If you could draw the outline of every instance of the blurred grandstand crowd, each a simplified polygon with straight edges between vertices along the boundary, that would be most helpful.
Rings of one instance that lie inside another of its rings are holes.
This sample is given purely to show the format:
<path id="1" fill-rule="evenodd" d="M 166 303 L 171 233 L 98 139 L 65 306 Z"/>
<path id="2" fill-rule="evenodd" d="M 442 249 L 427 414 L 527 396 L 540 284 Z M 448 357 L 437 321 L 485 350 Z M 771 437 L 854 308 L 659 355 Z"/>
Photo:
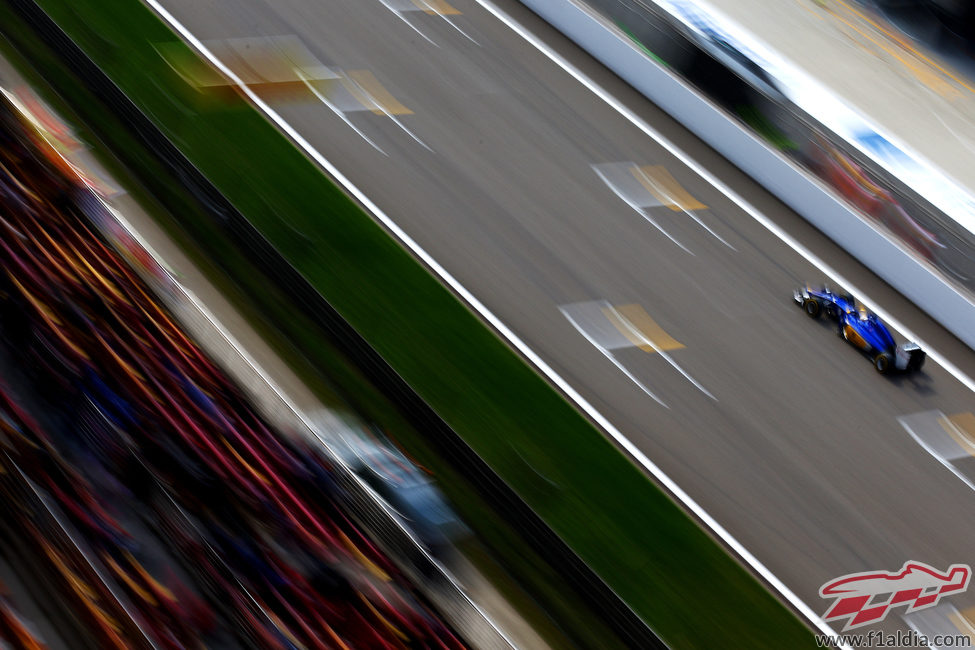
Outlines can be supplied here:
<path id="1" fill-rule="evenodd" d="M 36 570 L 33 577 L 68 614 L 81 635 L 70 644 L 99 648 L 157 647 L 362 648 L 459 648 L 465 645 L 345 511 L 330 461 L 317 448 L 274 432 L 220 369 L 184 333 L 144 283 L 92 224 L 90 212 L 100 203 L 53 147 L 9 102 L 0 107 L 0 305 L 0 496 L 6 516 L 0 526 L 0 549 L 12 565 L 26 557 Z M 44 642 L 7 597 L 0 598 L 0 646 L 40 648 Z"/>

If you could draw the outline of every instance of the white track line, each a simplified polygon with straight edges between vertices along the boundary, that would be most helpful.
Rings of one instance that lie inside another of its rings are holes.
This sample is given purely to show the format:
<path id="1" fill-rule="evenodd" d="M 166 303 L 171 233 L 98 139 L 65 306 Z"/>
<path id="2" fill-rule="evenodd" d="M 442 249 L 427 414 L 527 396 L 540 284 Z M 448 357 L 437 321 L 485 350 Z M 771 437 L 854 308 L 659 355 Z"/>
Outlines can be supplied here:
<path id="1" fill-rule="evenodd" d="M 346 78 L 372 103 L 374 107 L 380 111 L 413 139 L 422 146 L 432 153 L 436 153 L 411 131 L 397 118 L 391 113 L 364 87 L 347 74 Z"/>
<path id="2" fill-rule="evenodd" d="M 679 501 L 771 586 L 820 632 L 835 636 L 836 632 L 668 476 L 647 457 L 577 391 L 445 269 L 291 126 L 212 53 L 183 25 L 156 0 L 146 0 L 148 5 L 203 56 L 229 79 L 274 123 L 351 194 L 499 333 L 652 475 Z M 616 99 L 487 0 L 476 0 L 479 4 L 550 59 L 736 204 L 766 229 L 810 263 L 854 293 L 876 313 L 906 336 L 921 344 L 931 358 L 970 390 L 975 392 L 975 382 L 894 318 L 854 285 L 824 262 L 666 138 L 631 112 Z"/>
<path id="3" fill-rule="evenodd" d="M 975 490 L 975 483 L 954 466 L 951 462 L 939 454 L 923 440 L 922 436 L 916 432 L 912 427 L 905 423 L 903 418 L 898 418 L 899 423 L 920 446 L 958 478 L 967 485 L 970 489 Z"/>
<path id="4" fill-rule="evenodd" d="M 629 206 L 667 238 L 676 245 L 689 254 L 693 256 L 695 254 L 660 226 L 650 215 L 649 210 L 638 205 L 630 199 L 614 184 L 610 180 L 608 176 L 594 165 L 590 165 L 593 170 L 614 194 Z"/>
<path id="5" fill-rule="evenodd" d="M 605 308 L 611 311 L 616 317 L 630 332 L 635 337 L 654 349 L 657 354 L 666 361 L 686 379 L 703 393 L 714 401 L 719 401 L 695 379 L 674 361 L 673 358 L 640 331 L 611 304 L 607 301 L 604 301 Z"/>
<path id="6" fill-rule="evenodd" d="M 389 155 L 350 121 L 346 115 L 328 100 L 321 92 L 316 89 L 305 75 L 298 69 L 298 68 L 294 68 L 295 72 L 302 82 L 314 96 L 339 117 L 348 126 L 375 149 L 384 155 Z"/>
<path id="7" fill-rule="evenodd" d="M 727 247 L 736 252 L 738 251 L 729 243 L 703 222 L 693 211 L 686 208 L 679 202 L 663 187 L 653 179 L 639 166 L 633 167 L 638 171 L 648 185 L 653 187 L 670 201 L 672 205 L 678 206 L 683 213 L 695 221 L 710 234 L 717 239 Z"/>
<path id="8" fill-rule="evenodd" d="M 450 26 L 473 43 L 480 47 L 480 43 L 466 33 L 458 26 L 446 15 L 439 12 L 426 0 L 419 0 L 427 7 L 426 11 L 431 12 L 441 18 Z"/>
<path id="9" fill-rule="evenodd" d="M 438 49 L 440 46 L 426 35 L 406 18 L 401 11 L 392 7 L 384 0 L 379 0 L 384 6 L 423 38 Z M 155 3 L 151 2 L 149 4 L 155 7 Z"/>
<path id="10" fill-rule="evenodd" d="M 605 356 L 625 375 L 645 393 L 663 407 L 669 409 L 670 407 L 664 402 L 636 377 L 616 358 L 612 352 L 600 344 L 574 319 L 560 306 L 560 310 L 573 327 L 592 345 Z"/>

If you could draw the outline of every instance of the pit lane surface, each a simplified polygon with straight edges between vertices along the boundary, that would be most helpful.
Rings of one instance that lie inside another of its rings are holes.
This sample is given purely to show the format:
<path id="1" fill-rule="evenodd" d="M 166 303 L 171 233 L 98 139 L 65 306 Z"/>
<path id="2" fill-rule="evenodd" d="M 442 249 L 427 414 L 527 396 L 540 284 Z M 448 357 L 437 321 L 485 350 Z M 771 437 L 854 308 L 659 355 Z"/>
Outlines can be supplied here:
<path id="1" fill-rule="evenodd" d="M 972 409 L 971 392 L 933 363 L 921 377 L 889 380 L 876 375 L 868 361 L 836 338 L 829 327 L 811 321 L 790 303 L 792 286 L 825 276 L 640 131 L 472 1 L 451 2 L 460 14 L 408 10 L 413 4 L 356 0 L 315 3 L 306 0 L 167 1 L 163 4 L 201 40 L 294 34 L 332 70 L 367 70 L 409 112 L 334 112 L 318 96 L 263 95 L 280 114 L 591 402 L 815 611 L 826 611 L 818 587 L 839 574 L 877 569 L 896 570 L 909 558 L 940 567 L 971 560 L 971 490 L 917 444 L 896 418 L 933 409 L 952 415 Z M 971 353 L 721 159 L 517 4 L 502 5 L 695 158 L 969 373 L 975 368 Z M 683 346 L 649 352 L 635 346 L 614 348 L 610 358 L 587 340 L 599 315 L 640 314 L 628 305 L 637 303 L 662 331 Z M 642 214 L 629 205 L 648 187 L 624 162 L 635 163 L 664 200 L 678 192 L 659 166 L 697 203 L 682 199 L 683 211 L 642 201 Z M 959 608 L 973 604 L 967 595 L 952 598 Z"/>

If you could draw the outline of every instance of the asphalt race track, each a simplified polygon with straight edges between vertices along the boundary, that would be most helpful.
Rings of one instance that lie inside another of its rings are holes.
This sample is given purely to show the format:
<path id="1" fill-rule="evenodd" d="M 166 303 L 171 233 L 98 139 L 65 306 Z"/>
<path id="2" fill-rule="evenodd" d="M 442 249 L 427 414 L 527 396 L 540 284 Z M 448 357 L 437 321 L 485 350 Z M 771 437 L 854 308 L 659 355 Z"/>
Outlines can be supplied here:
<path id="1" fill-rule="evenodd" d="M 971 541 L 975 536 L 971 488 L 917 443 L 897 418 L 935 410 L 950 416 L 975 410 L 971 391 L 930 359 L 922 376 L 884 379 L 825 323 L 810 320 L 790 302 L 793 286 L 826 277 L 723 195 L 472 0 L 428 3 L 442 13 L 420 11 L 408 0 L 220 0 L 164 0 L 163 5 L 201 39 L 295 35 L 326 67 L 356 82 L 312 81 L 319 94 L 281 95 L 264 86 L 260 92 L 281 115 L 592 403 L 817 613 L 828 608 L 817 592 L 822 584 L 843 573 L 898 569 L 909 559 L 943 569 L 953 563 L 972 563 Z M 785 207 L 517 3 L 506 0 L 500 5 L 648 122 L 965 371 L 975 377 L 975 355 Z M 975 593 L 951 598 L 959 609 L 975 604 Z"/>

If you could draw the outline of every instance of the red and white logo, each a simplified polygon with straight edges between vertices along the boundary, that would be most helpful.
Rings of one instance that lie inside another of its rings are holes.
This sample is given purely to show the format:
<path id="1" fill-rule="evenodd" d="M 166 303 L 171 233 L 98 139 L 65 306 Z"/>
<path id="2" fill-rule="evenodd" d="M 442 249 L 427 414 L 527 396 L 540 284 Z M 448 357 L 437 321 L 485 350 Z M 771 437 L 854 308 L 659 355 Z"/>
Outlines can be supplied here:
<path id="1" fill-rule="evenodd" d="M 820 589 L 820 596 L 825 599 L 838 598 L 822 618 L 827 621 L 849 618 L 843 631 L 884 620 L 891 608 L 906 605 L 908 613 L 936 605 L 942 596 L 962 593 L 967 589 L 971 575 L 970 565 L 953 564 L 943 573 L 921 562 L 909 561 L 897 572 L 872 571 L 845 575 L 824 584 Z"/>

